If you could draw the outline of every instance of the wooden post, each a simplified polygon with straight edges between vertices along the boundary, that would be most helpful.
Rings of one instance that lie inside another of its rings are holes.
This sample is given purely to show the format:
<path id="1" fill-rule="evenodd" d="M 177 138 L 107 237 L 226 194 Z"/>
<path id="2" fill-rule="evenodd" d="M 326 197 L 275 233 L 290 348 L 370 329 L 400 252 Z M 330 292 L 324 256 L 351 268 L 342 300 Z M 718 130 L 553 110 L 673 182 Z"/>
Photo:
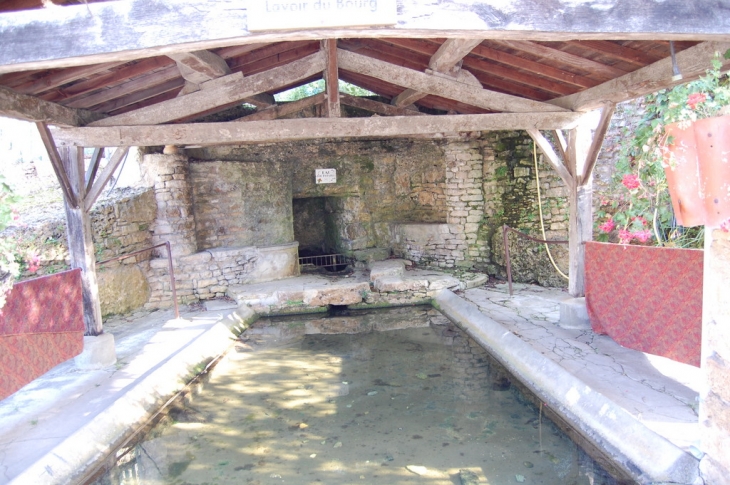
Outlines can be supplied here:
<path id="1" fill-rule="evenodd" d="M 587 174 L 585 179 L 578 182 L 579 174 L 583 173 L 585 162 L 591 142 L 591 131 L 584 123 L 580 123 L 577 127 L 570 131 L 569 136 L 567 157 L 568 167 L 574 182 L 569 187 L 569 294 L 574 297 L 581 297 L 585 295 L 585 242 L 592 240 L 592 180 L 592 174 Z"/>
<path id="2" fill-rule="evenodd" d="M 325 55 L 326 61 L 326 67 L 323 72 L 324 76 L 327 98 L 324 105 L 325 109 L 325 113 L 327 117 L 335 117 L 337 118 L 341 116 L 341 111 L 339 95 L 339 83 L 337 53 L 337 39 L 326 39 L 321 41 L 321 48 Z"/>
<path id="3" fill-rule="evenodd" d="M 74 193 L 80 202 L 77 208 L 65 201 L 65 207 L 67 222 L 67 234 L 70 260 L 72 268 L 81 268 L 82 291 L 83 301 L 84 319 L 86 330 L 84 335 L 95 336 L 103 333 L 102 321 L 95 262 L 95 253 L 92 238 L 91 220 L 83 202 L 85 197 L 86 184 L 84 172 L 83 147 L 62 148 L 59 153 Z"/>

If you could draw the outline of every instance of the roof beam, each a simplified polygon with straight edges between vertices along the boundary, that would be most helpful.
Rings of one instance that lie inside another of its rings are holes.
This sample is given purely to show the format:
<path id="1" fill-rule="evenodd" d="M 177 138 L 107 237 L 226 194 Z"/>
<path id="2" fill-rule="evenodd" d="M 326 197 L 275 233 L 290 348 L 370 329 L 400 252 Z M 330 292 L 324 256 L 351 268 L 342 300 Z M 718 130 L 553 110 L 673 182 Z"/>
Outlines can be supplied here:
<path id="1" fill-rule="evenodd" d="M 323 54 L 319 52 L 293 62 L 258 74 L 252 75 L 244 78 L 240 72 L 219 78 L 202 85 L 202 90 L 119 115 L 110 117 L 91 124 L 93 126 L 137 125 L 151 125 L 164 123 L 192 116 L 215 108 L 240 102 L 248 97 L 284 86 L 309 77 L 324 70 L 325 62 Z M 111 144 L 105 146 L 120 146 Z M 212 86 L 206 89 L 206 85 Z"/>
<path id="2" fill-rule="evenodd" d="M 476 46 L 481 43 L 482 39 L 460 39 L 450 38 L 445 41 L 432 56 L 429 62 L 429 69 L 442 73 L 448 73 L 458 66 L 457 71 L 460 70 L 460 64 L 463 58 Z M 428 95 L 428 93 L 421 93 L 412 89 L 406 89 L 394 99 L 392 104 L 398 107 L 402 107 L 407 106 Z"/>
<path id="3" fill-rule="evenodd" d="M 83 126 L 92 121 L 102 119 L 104 115 L 84 110 L 69 108 L 31 96 L 18 93 L 8 88 L 0 86 L 0 115 L 25 121 L 40 122 L 61 126 Z"/>
<path id="4" fill-rule="evenodd" d="M 172 58 L 176 62 L 182 76 L 187 81 L 198 84 L 230 74 L 231 71 L 225 60 L 219 56 L 206 50 L 200 51 L 168 54 L 168 57 Z"/>
<path id="5" fill-rule="evenodd" d="M 413 117 L 409 116 L 354 118 L 313 118 L 266 121 L 184 124 L 149 126 L 130 126 L 67 128 L 54 130 L 54 138 L 61 146 L 153 146 L 173 144 L 178 145 L 217 145 L 273 142 L 325 138 L 370 137 L 382 138 L 396 136 L 423 135 L 434 135 L 457 132 L 528 129 L 541 129 L 548 130 L 569 128 L 577 124 L 583 114 L 568 112 L 548 112 L 544 113 L 512 113 L 469 115 L 450 115 Z"/>
<path id="6" fill-rule="evenodd" d="M 545 103 L 528 100 L 514 96 L 487 90 L 459 82 L 447 75 L 437 73 L 429 74 L 394 65 L 358 54 L 338 49 L 338 59 L 341 69 L 352 71 L 416 90 L 421 92 L 455 100 L 468 104 L 490 110 L 508 112 L 537 112 L 556 111 L 554 106 Z"/>
<path id="7" fill-rule="evenodd" d="M 617 0 L 607 9 L 604 2 L 576 2 L 572 0 L 523 0 L 519 2 L 495 2 L 487 0 L 416 0 L 400 3 L 395 27 L 320 29 L 249 33 L 246 5 L 234 0 L 120 0 L 112 2 L 92 2 L 55 8 L 45 8 L 0 14 L 0 45 L 7 47 L 0 50 L 0 72 L 74 66 L 130 60 L 153 56 L 253 43 L 290 40 L 359 37 L 454 37 L 467 38 L 488 35 L 493 39 L 563 40 L 569 39 L 623 39 L 720 40 L 730 38 L 730 17 L 723 14 L 728 5 L 726 0 L 718 0 L 708 7 L 706 0 Z M 98 35 L 102 32 L 115 35 Z"/>
<path id="8" fill-rule="evenodd" d="M 308 107 L 324 103 L 325 99 L 325 93 L 320 93 L 315 95 L 300 99 L 296 101 L 274 105 L 233 121 L 252 121 L 273 120 L 299 112 Z"/>
<path id="9" fill-rule="evenodd" d="M 673 73 L 671 59 L 667 58 L 659 61 L 646 67 L 578 93 L 548 101 L 552 104 L 576 111 L 588 111 L 600 108 L 607 103 L 618 103 L 643 96 L 660 90 L 691 81 L 706 73 L 716 52 L 723 53 L 730 48 L 730 42 L 706 42 L 692 47 L 676 54 L 677 63 L 683 76 L 681 80 L 673 80 Z M 730 67 L 730 62 L 720 56 L 725 70 Z"/>

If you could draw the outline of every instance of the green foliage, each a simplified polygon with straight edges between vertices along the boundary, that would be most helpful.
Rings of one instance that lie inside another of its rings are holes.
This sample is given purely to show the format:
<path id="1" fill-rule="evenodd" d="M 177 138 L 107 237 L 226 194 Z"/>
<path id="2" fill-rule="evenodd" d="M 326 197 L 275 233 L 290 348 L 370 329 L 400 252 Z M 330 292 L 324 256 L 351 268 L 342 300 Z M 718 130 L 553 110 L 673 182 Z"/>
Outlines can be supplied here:
<path id="1" fill-rule="evenodd" d="M 677 86 L 669 90 L 663 90 L 646 97 L 644 114 L 637 126 L 623 129 L 622 138 L 628 142 L 621 144 L 616 163 L 616 174 L 612 181 L 611 192 L 615 197 L 601 200 L 599 209 L 596 213 L 596 227 L 599 232 L 597 241 L 628 243 L 635 242 L 680 247 L 703 247 L 703 228 L 687 228 L 676 226 L 664 170 L 666 146 L 670 141 L 665 132 L 665 125 L 676 122 L 688 124 L 699 119 L 725 114 L 730 102 L 730 82 L 727 76 L 720 71 L 721 63 L 717 55 L 706 75 L 695 81 Z"/>
<path id="2" fill-rule="evenodd" d="M 4 306 L 6 294 L 12 287 L 14 281 L 20 272 L 20 265 L 17 260 L 15 253 L 15 243 L 11 240 L 0 239 L 0 309 Z M 0 231 L 4 230 L 13 219 L 13 205 L 17 202 L 18 198 L 13 192 L 11 188 L 5 181 L 4 177 L 0 174 Z"/>
<path id="3" fill-rule="evenodd" d="M 323 78 L 304 85 L 296 87 L 275 95 L 276 102 L 289 102 L 298 100 L 315 95 L 325 90 L 325 84 Z M 360 87 L 340 80 L 338 86 L 339 92 L 341 92 L 355 96 L 371 96 L 375 94 Z"/>

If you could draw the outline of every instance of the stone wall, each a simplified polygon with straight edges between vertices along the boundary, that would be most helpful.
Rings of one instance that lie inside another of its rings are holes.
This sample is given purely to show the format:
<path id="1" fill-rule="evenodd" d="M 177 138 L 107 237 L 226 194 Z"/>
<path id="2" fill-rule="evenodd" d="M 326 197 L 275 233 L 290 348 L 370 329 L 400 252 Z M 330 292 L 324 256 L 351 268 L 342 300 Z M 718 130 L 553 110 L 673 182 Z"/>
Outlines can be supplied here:
<path id="1" fill-rule="evenodd" d="M 290 164 L 286 162 L 273 161 L 246 161 L 238 162 L 193 160 L 190 164 L 190 169 L 196 230 L 196 239 L 198 250 L 220 247 L 264 246 L 288 243 L 294 241 L 292 214 Z"/>

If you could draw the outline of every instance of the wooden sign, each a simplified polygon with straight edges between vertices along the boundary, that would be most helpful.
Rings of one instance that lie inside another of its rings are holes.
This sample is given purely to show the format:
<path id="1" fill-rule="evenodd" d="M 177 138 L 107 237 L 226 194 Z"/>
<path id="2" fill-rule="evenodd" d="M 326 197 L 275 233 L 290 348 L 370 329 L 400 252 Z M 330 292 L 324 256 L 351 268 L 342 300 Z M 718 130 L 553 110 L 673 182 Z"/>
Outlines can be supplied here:
<path id="1" fill-rule="evenodd" d="M 315 179 L 317 184 L 332 183 L 336 183 L 336 169 L 315 169 Z"/>
<path id="2" fill-rule="evenodd" d="M 270 30 L 284 30 L 341 27 L 362 27 L 395 25 L 397 13 L 396 0 L 251 0 L 248 5 L 248 30 L 252 32 Z"/>

